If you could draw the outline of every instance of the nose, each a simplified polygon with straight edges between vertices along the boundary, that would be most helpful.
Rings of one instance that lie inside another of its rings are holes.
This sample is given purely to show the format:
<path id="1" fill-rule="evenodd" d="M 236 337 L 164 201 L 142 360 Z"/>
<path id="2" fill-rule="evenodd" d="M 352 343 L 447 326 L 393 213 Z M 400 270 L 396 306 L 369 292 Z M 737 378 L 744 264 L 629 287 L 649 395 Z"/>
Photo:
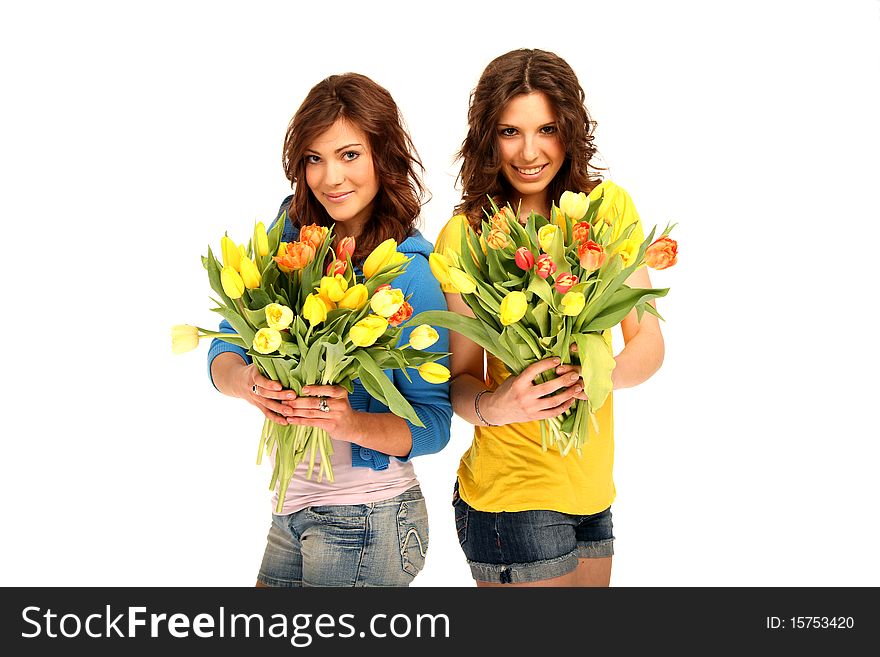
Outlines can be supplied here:
<path id="1" fill-rule="evenodd" d="M 345 172 L 343 164 L 341 162 L 330 160 L 327 164 L 325 172 L 325 183 L 329 186 L 335 187 L 341 185 L 345 180 Z"/>
<path id="2" fill-rule="evenodd" d="M 537 159 L 539 155 L 535 137 L 531 135 L 525 135 L 523 139 L 521 156 L 526 164 Z"/>

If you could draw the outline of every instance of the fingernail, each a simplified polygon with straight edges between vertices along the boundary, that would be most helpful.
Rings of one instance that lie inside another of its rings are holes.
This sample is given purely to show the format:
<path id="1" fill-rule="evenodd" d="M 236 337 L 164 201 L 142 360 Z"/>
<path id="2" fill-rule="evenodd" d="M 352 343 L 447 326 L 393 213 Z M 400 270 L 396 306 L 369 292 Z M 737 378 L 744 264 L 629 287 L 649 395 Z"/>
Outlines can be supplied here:
<path id="1" fill-rule="evenodd" d="M 558 365 L 559 364 L 561 363 L 561 359 L 557 357 L 558 358 L 554 358 L 554 363 Z"/>
<path id="2" fill-rule="evenodd" d="M 291 392 L 288 392 L 286 396 L 288 399 L 292 399 L 295 398 L 295 393 Z"/>
<path id="3" fill-rule="evenodd" d="M 569 377 L 571 381 L 575 381 L 579 378 L 580 378 L 577 374 L 573 374 Z"/>

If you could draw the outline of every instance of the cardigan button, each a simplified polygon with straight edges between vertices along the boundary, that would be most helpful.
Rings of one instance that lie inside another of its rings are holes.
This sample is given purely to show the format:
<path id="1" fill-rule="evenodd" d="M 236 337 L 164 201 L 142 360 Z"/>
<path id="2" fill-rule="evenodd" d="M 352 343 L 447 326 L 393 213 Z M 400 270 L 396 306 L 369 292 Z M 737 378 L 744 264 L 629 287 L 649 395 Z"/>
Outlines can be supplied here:
<path id="1" fill-rule="evenodd" d="M 359 451 L 359 454 L 362 459 L 367 461 L 372 460 L 373 455 L 373 451 L 367 448 L 362 447 Z"/>

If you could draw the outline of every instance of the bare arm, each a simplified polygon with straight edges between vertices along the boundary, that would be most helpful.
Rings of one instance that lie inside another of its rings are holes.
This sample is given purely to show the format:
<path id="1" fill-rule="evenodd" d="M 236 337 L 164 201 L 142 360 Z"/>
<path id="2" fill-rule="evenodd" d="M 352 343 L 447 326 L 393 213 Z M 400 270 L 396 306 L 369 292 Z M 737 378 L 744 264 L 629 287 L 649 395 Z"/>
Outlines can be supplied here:
<path id="1" fill-rule="evenodd" d="M 474 425 L 499 425 L 545 419 L 557 416 L 569 408 L 577 397 L 583 397 L 582 383 L 571 367 L 560 365 L 558 359 L 546 359 L 530 365 L 520 375 L 508 377 L 496 390 L 482 395 L 479 402 L 481 414 L 486 421 L 482 421 L 476 413 L 475 402 L 476 395 L 487 389 L 484 380 L 485 352 L 480 346 L 454 331 L 450 331 L 450 361 L 451 383 L 450 393 L 454 411 L 462 418 Z M 446 297 L 449 310 L 468 316 L 474 316 L 459 294 L 447 292 Z M 541 372 L 555 368 L 557 378 L 545 383 L 534 384 L 534 380 Z"/>
<path id="2" fill-rule="evenodd" d="M 269 419 L 279 424 L 287 424 L 286 416 L 292 411 L 280 401 L 295 398 L 295 392 L 288 390 L 283 390 L 280 384 L 261 375 L 256 365 L 246 363 L 238 354 L 231 352 L 224 352 L 217 355 L 211 363 L 211 374 L 214 384 L 220 392 L 229 396 L 243 399 L 256 407 Z"/>
<path id="3" fill-rule="evenodd" d="M 644 313 L 640 323 L 637 318 L 637 314 L 634 309 L 624 319 L 621 324 L 625 347 L 616 357 L 616 365 L 612 375 L 613 388 L 618 389 L 636 386 L 651 377 L 660 367 L 664 358 L 665 348 L 658 318 L 648 313 Z M 649 275 L 646 267 L 641 267 L 628 277 L 626 284 L 631 287 L 652 288 Z"/>

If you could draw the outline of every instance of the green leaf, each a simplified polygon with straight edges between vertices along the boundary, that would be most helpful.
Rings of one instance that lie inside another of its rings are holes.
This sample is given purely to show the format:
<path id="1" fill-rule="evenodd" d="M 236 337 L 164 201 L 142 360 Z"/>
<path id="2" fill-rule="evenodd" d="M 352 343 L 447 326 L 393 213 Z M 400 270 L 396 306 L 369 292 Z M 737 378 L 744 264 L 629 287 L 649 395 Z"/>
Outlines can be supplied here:
<path id="1" fill-rule="evenodd" d="M 287 221 L 287 214 L 286 209 L 275 224 L 267 234 L 268 240 L 269 254 L 273 255 L 277 254 L 284 228 Z"/>
<path id="2" fill-rule="evenodd" d="M 599 197 L 590 201 L 586 215 L 581 221 L 586 221 L 593 225 L 598 211 L 604 199 L 604 189 Z"/>
<path id="3" fill-rule="evenodd" d="M 303 377 L 303 383 L 306 385 L 316 384 L 319 378 L 319 374 L 322 370 L 321 365 L 324 346 L 324 341 L 317 341 L 309 346 L 302 363 L 302 368 L 301 373 Z"/>
<path id="4" fill-rule="evenodd" d="M 487 263 L 486 256 L 483 252 L 479 238 L 471 226 L 469 221 L 466 220 L 461 223 L 461 228 L 460 257 L 462 268 L 476 278 L 484 278 L 487 267 Z M 473 271 L 474 267 L 480 273 L 474 274 Z M 468 264 L 473 265 L 467 269 Z M 470 254 L 470 258 L 466 257 Z"/>
<path id="5" fill-rule="evenodd" d="M 612 389 L 612 372 L 616 364 L 610 346 L 601 334 L 595 333 L 576 333 L 571 336 L 577 345 L 577 356 L 581 366 L 581 375 L 588 400 L 588 406 L 591 413 L 595 412 L 604 405 L 605 401 Z"/>
<path id="6" fill-rule="evenodd" d="M 587 332 L 601 331 L 613 327 L 622 321 L 637 304 L 643 304 L 653 299 L 665 296 L 670 289 L 654 289 L 632 288 L 624 286 L 609 297 L 601 312 L 588 322 L 584 322 L 582 331 Z"/>
<path id="7" fill-rule="evenodd" d="M 257 289 L 248 290 L 247 292 L 250 298 L 250 308 L 253 310 L 257 310 L 261 311 L 268 305 L 275 301 L 262 289 L 257 288 Z"/>
<path id="8" fill-rule="evenodd" d="M 432 310 L 422 312 L 410 319 L 406 326 L 417 326 L 424 323 L 449 329 L 458 333 L 480 346 L 487 352 L 495 356 L 513 371 L 522 371 L 522 362 L 517 356 L 500 343 L 500 333 L 492 328 L 489 324 L 485 324 L 478 319 L 471 317 L 467 317 L 451 311 Z"/>
<path id="9" fill-rule="evenodd" d="M 532 314 L 537 324 L 541 336 L 548 336 L 550 333 L 550 311 L 549 306 L 546 301 L 541 301 L 532 308 Z"/>
<path id="10" fill-rule="evenodd" d="M 237 311 L 231 309 L 224 306 L 212 309 L 225 318 L 232 326 L 245 343 L 248 345 L 252 345 L 255 332 L 249 323 L 239 315 Z"/>
<path id="11" fill-rule="evenodd" d="M 552 309 L 556 310 L 556 306 L 554 296 L 554 292 L 545 279 L 532 272 L 530 281 L 527 290 L 535 294 Z"/>
<path id="12" fill-rule="evenodd" d="M 550 257 L 557 267 L 557 271 L 554 277 L 565 273 L 571 273 L 571 267 L 565 256 L 565 249 L 563 239 L 563 232 L 558 226 L 551 241 L 549 252 Z"/>
<path id="13" fill-rule="evenodd" d="M 337 335 L 327 336 L 325 343 L 325 368 L 320 382 L 325 385 L 334 383 L 337 371 L 341 369 L 343 361 L 345 357 L 345 345 L 341 338 Z"/>
<path id="14" fill-rule="evenodd" d="M 408 420 L 413 424 L 420 427 L 425 427 L 413 408 L 365 350 L 359 349 L 352 354 L 360 365 L 359 378 L 369 394 L 389 408 L 391 412 L 398 416 Z"/>

